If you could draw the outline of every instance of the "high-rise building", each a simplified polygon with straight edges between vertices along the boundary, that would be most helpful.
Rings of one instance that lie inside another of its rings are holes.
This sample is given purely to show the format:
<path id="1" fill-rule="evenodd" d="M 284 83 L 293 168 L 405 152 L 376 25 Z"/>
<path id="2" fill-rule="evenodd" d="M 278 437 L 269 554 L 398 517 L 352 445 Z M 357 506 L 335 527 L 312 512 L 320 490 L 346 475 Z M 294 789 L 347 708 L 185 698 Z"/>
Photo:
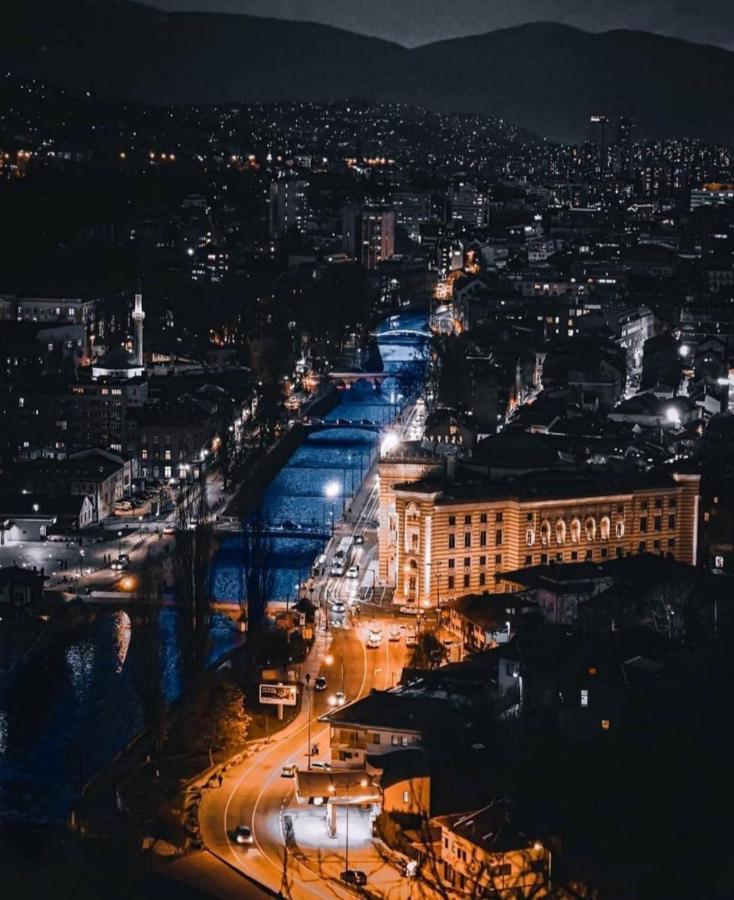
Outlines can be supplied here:
<path id="1" fill-rule="evenodd" d="M 345 251 L 366 268 L 371 269 L 394 255 L 395 230 L 395 214 L 392 209 L 384 207 L 368 207 L 360 208 L 349 206 L 343 209 L 343 244 Z"/>
<path id="2" fill-rule="evenodd" d="M 631 118 L 622 116 L 618 120 L 617 124 L 616 143 L 616 159 L 618 172 L 623 178 L 628 179 L 631 177 L 632 167 L 632 140 L 634 128 L 634 122 Z"/>
<path id="3" fill-rule="evenodd" d="M 487 196 L 476 185 L 464 180 L 462 176 L 455 178 L 448 195 L 451 220 L 456 223 L 472 227 L 481 227 L 487 223 Z"/>
<path id="4" fill-rule="evenodd" d="M 594 130 L 595 141 L 597 146 L 597 171 L 601 179 L 605 177 L 607 170 L 607 150 L 606 141 L 607 137 L 606 132 L 608 121 L 607 115 L 594 114 L 589 118 Z"/>
<path id="5" fill-rule="evenodd" d="M 690 209 L 693 210 L 701 206 L 708 205 L 718 206 L 728 203 L 734 203 L 734 184 L 724 183 L 706 183 L 700 188 L 695 188 L 691 190 L 690 204 Z"/>
<path id="6" fill-rule="evenodd" d="M 309 185 L 308 181 L 293 177 L 281 177 L 271 182 L 269 201 L 269 229 L 270 237 L 274 239 L 282 238 L 290 229 L 303 230 L 307 219 L 308 209 L 307 192 Z"/>
<path id="7" fill-rule="evenodd" d="M 420 233 L 420 225 L 432 220 L 432 199 L 430 191 L 401 191 L 393 194 L 393 204 L 395 212 L 395 219 L 396 225 L 403 228 L 412 240 L 418 240 Z"/>

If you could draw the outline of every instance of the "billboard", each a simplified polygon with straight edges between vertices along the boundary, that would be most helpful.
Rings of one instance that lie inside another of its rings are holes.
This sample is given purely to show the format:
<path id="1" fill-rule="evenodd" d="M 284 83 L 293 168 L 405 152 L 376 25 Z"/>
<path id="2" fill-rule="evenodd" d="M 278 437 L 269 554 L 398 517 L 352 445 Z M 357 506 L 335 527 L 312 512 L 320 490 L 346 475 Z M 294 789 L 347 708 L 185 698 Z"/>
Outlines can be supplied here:
<path id="1" fill-rule="evenodd" d="M 289 684 L 265 684 L 261 683 L 259 686 L 259 700 L 261 704 L 295 706 L 297 702 L 297 686 Z"/>

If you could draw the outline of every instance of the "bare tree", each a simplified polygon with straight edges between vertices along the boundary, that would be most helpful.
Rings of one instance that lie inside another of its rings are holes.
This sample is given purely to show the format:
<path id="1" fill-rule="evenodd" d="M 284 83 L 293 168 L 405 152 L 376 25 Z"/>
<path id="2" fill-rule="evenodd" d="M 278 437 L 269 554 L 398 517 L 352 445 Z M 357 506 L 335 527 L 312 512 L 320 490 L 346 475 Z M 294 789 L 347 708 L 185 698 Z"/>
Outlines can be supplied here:
<path id="1" fill-rule="evenodd" d="M 700 600 L 699 579 L 682 577 L 668 578 L 652 586 L 645 596 L 644 603 L 648 624 L 655 630 L 674 641 L 682 640 L 693 624 L 697 604 Z"/>
<path id="2" fill-rule="evenodd" d="M 155 756 L 160 755 L 166 736 L 166 701 L 162 685 L 161 635 L 160 630 L 160 606 L 159 601 L 162 579 L 160 564 L 152 559 L 149 552 L 138 575 L 138 593 L 142 606 L 134 621 L 133 636 L 133 682 L 141 703 L 144 724 L 151 737 Z"/>
<path id="3" fill-rule="evenodd" d="M 177 506 L 177 525 L 176 542 L 173 564 L 180 602 L 179 627 L 180 627 L 184 692 L 198 684 L 206 666 L 209 644 L 209 630 L 211 611 L 209 584 L 210 578 L 210 566 L 214 545 L 210 514 L 206 493 L 206 479 L 203 472 L 199 478 L 187 483 L 179 494 Z"/>
<path id="4" fill-rule="evenodd" d="M 240 599 L 241 617 L 247 621 L 248 639 L 248 646 L 253 647 L 255 637 L 261 632 L 266 616 L 268 603 L 272 597 L 274 588 L 275 574 L 272 557 L 273 553 L 273 544 L 261 512 L 259 511 L 247 517 L 243 523 L 243 544 Z"/>

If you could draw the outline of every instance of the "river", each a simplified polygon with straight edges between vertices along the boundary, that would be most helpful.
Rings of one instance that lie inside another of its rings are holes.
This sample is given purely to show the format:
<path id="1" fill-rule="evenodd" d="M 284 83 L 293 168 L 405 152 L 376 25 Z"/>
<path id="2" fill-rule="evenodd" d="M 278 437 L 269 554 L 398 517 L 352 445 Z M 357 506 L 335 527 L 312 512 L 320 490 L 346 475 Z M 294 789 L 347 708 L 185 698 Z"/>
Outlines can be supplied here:
<path id="1" fill-rule="evenodd" d="M 0 694 L 0 821 L 56 821 L 65 817 L 81 784 L 128 744 L 141 725 L 140 708 L 131 672 L 135 649 L 130 619 L 125 611 L 102 613 L 64 644 L 9 677 Z M 344 427 L 311 433 L 275 478 L 264 495 L 263 515 L 269 522 L 290 522 L 329 528 L 332 504 L 325 496 L 326 483 L 337 480 L 346 506 L 373 458 L 379 438 L 377 431 Z M 416 379 L 421 374 L 426 344 L 424 316 L 412 315 L 383 323 L 378 342 L 386 371 Z M 361 381 L 343 392 L 339 404 L 325 419 L 389 424 L 398 406 L 401 382 L 388 377 L 379 389 Z M 281 537 L 273 541 L 274 597 L 293 597 L 299 579 L 307 574 L 324 541 Z M 239 556 L 242 544 L 234 537 L 223 540 L 213 566 L 212 592 L 217 599 L 236 600 L 240 590 Z M 179 660 L 175 609 L 161 610 L 164 692 L 172 700 L 180 693 Z M 212 658 L 220 655 L 236 643 L 240 637 L 226 617 L 214 616 L 212 624 Z M 332 507 L 337 522 L 343 512 L 341 495 Z"/>

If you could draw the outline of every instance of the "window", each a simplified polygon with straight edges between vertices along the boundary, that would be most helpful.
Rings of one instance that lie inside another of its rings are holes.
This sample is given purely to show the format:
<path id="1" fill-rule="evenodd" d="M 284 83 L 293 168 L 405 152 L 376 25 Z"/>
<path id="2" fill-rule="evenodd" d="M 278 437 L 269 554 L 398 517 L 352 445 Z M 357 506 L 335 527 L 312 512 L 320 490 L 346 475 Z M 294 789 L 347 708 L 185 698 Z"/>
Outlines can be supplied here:
<path id="1" fill-rule="evenodd" d="M 147 448 L 143 448 L 141 451 L 141 457 L 144 461 L 148 459 L 148 453 Z"/>
<path id="2" fill-rule="evenodd" d="M 662 509 L 662 498 L 656 498 L 655 501 L 655 509 Z"/>
<path id="3" fill-rule="evenodd" d="M 640 507 L 643 511 L 648 509 L 648 502 L 645 498 L 641 502 Z"/>
<path id="4" fill-rule="evenodd" d="M 470 576 L 468 573 L 463 575 L 463 587 L 468 588 L 470 585 Z"/>
<path id="5" fill-rule="evenodd" d="M 596 520 L 592 517 L 588 517 L 585 521 L 585 532 L 586 540 L 590 542 L 595 540 L 596 534 Z"/>
<path id="6" fill-rule="evenodd" d="M 669 509 L 675 509 L 677 505 L 677 501 L 676 498 L 670 498 L 669 501 L 668 506 L 669 504 Z"/>
<path id="7" fill-rule="evenodd" d="M 403 792 L 403 802 L 406 804 L 410 802 L 410 791 L 406 790 L 404 791 Z"/>
<path id="8" fill-rule="evenodd" d="M 646 551 L 647 547 L 647 542 L 645 541 L 640 541 L 638 545 L 638 552 L 642 553 Z"/>
<path id="9" fill-rule="evenodd" d="M 486 555 L 481 555 L 479 558 L 479 566 L 481 567 L 486 566 L 487 559 Z"/>
<path id="10" fill-rule="evenodd" d="M 464 557 L 463 563 L 465 568 L 466 567 L 470 567 L 471 565 L 471 557 Z"/>
<path id="11" fill-rule="evenodd" d="M 532 556 L 530 555 L 526 555 L 524 561 L 524 565 L 529 566 L 532 564 Z"/>
<path id="12" fill-rule="evenodd" d="M 589 561 L 593 559 L 593 551 L 590 549 L 585 552 L 585 560 Z"/>
<path id="13" fill-rule="evenodd" d="M 662 529 L 662 516 L 654 516 L 654 530 L 659 533 Z"/>
<path id="14" fill-rule="evenodd" d="M 498 546 L 502 545 L 503 541 L 503 534 L 502 530 L 497 530 L 496 533 L 495 538 L 495 542 Z"/>
<path id="15" fill-rule="evenodd" d="M 450 549 L 454 549 L 455 547 L 455 535 L 453 534 L 449 534 L 448 539 L 448 548 Z"/>
<path id="16" fill-rule="evenodd" d="M 480 523 L 484 524 L 487 523 L 488 518 L 487 513 L 481 513 L 480 516 Z"/>
<path id="17" fill-rule="evenodd" d="M 600 534 L 601 540 L 605 541 L 610 538 L 611 528 L 611 522 L 608 516 L 603 516 L 600 521 Z"/>
<path id="18" fill-rule="evenodd" d="M 502 563 L 502 556 L 501 554 L 497 554 L 496 556 L 495 554 L 495 565 L 499 567 Z"/>
<path id="19" fill-rule="evenodd" d="M 472 515 L 468 514 L 464 516 L 464 524 L 469 526 L 472 522 Z"/>
<path id="20" fill-rule="evenodd" d="M 450 590 L 454 589 L 454 576 L 449 574 L 447 582 L 447 586 Z"/>
<path id="21" fill-rule="evenodd" d="M 495 522 L 500 523 L 504 522 L 503 521 L 503 512 L 497 512 L 495 518 Z"/>
<path id="22" fill-rule="evenodd" d="M 617 538 L 622 538 L 624 535 L 624 521 L 618 521 L 615 525 L 615 534 Z"/>
<path id="23" fill-rule="evenodd" d="M 669 515 L 668 518 L 668 529 L 672 530 L 675 529 L 676 525 L 676 519 L 675 515 Z"/>
<path id="24" fill-rule="evenodd" d="M 471 546 L 471 533 L 469 532 L 465 532 L 464 537 L 464 547 L 466 548 L 470 548 Z"/>
<path id="25" fill-rule="evenodd" d="M 623 550 L 621 547 L 617 547 L 615 552 L 617 558 L 622 558 L 623 554 Z"/>
<path id="26" fill-rule="evenodd" d="M 448 568 L 450 569 L 454 569 L 455 567 L 455 560 L 452 558 L 448 560 Z"/>
<path id="27" fill-rule="evenodd" d="M 453 514 L 448 517 L 448 522 L 449 526 L 455 526 L 456 522 L 456 518 Z"/>
<path id="28" fill-rule="evenodd" d="M 526 520 L 528 522 L 532 522 L 534 518 L 533 513 L 527 513 Z"/>
<path id="29" fill-rule="evenodd" d="M 484 530 L 480 532 L 479 537 L 479 542 L 480 546 L 486 546 L 487 542 L 487 534 L 486 530 Z"/>
<path id="30" fill-rule="evenodd" d="M 610 720 L 603 719 L 602 721 L 601 719 L 601 726 L 602 730 L 609 730 L 611 725 Z"/>
<path id="31" fill-rule="evenodd" d="M 653 549 L 659 551 L 661 548 L 661 544 L 660 540 L 654 540 L 653 543 Z"/>
<path id="32" fill-rule="evenodd" d="M 490 867 L 490 875 L 495 878 L 508 876 L 512 874 L 512 866 L 508 862 L 503 864 Z"/>
<path id="33" fill-rule="evenodd" d="M 589 701 L 589 690 L 580 690 L 580 705 L 583 707 L 588 707 Z"/>
<path id="34" fill-rule="evenodd" d="M 670 540 L 669 538 L 667 544 L 669 548 L 674 548 L 675 546 L 675 539 L 671 538 Z"/>
<path id="35" fill-rule="evenodd" d="M 641 533 L 646 533 L 647 531 L 647 518 L 641 518 L 640 521 L 639 529 Z"/>
<path id="36" fill-rule="evenodd" d="M 548 562 L 548 554 L 546 553 L 542 553 L 540 557 L 540 561 L 541 565 L 546 565 Z"/>
<path id="37" fill-rule="evenodd" d="M 572 551 L 571 554 L 571 561 L 577 561 L 578 559 L 578 551 Z"/>
<path id="38" fill-rule="evenodd" d="M 479 575 L 479 585 L 483 587 L 486 583 L 486 573 L 482 572 Z"/>
<path id="39" fill-rule="evenodd" d="M 533 546 L 535 539 L 535 530 L 529 527 L 526 531 L 526 542 L 528 546 Z"/>

